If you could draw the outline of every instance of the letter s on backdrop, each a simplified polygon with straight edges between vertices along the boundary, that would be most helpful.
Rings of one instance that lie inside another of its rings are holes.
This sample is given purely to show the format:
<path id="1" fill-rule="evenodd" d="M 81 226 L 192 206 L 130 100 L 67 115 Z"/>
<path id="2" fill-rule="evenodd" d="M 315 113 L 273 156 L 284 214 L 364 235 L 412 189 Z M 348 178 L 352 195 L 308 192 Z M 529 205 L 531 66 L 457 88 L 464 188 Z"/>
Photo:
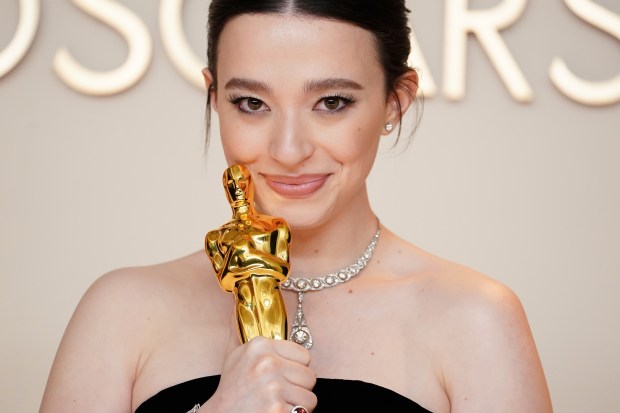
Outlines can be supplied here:
<path id="1" fill-rule="evenodd" d="M 106 72 L 98 72 L 87 69 L 82 66 L 74 59 L 66 48 L 59 49 L 53 60 L 53 68 L 57 75 L 70 87 L 84 94 L 100 96 L 116 94 L 129 88 L 139 81 L 149 67 L 152 54 L 152 41 L 147 27 L 131 10 L 110 0 L 72 0 L 74 4 L 90 15 L 102 21 L 120 33 L 127 42 L 129 51 L 127 59 L 119 68 Z"/>
<path id="2" fill-rule="evenodd" d="M 563 60 L 557 57 L 553 59 L 549 72 L 550 77 L 555 86 L 564 94 L 575 101 L 587 105 L 609 105 L 620 102 L 620 73 L 610 80 L 597 82 L 583 80 L 574 75 Z M 572 12 L 587 22 L 620 40 L 620 17 L 599 5 L 588 0 L 563 0 Z"/>

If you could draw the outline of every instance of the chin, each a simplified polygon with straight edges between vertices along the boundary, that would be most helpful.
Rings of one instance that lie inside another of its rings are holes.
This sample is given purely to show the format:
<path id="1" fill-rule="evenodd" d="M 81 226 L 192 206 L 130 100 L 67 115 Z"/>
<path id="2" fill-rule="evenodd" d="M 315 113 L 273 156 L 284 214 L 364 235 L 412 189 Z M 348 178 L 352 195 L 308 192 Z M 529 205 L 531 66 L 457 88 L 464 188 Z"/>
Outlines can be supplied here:
<path id="1" fill-rule="evenodd" d="M 292 217 L 289 219 L 285 218 L 292 232 L 308 230 L 318 227 L 326 220 L 320 219 L 313 219 L 313 217 L 309 217 L 305 216 L 306 217 Z"/>
<path id="2" fill-rule="evenodd" d="M 257 209 L 260 213 L 282 218 L 286 221 L 292 231 L 305 230 L 315 228 L 328 221 L 328 217 L 333 208 L 324 206 L 318 206 L 314 203 L 301 200 L 283 202 L 276 205 L 265 205 L 265 208 L 261 205 L 257 205 Z"/>

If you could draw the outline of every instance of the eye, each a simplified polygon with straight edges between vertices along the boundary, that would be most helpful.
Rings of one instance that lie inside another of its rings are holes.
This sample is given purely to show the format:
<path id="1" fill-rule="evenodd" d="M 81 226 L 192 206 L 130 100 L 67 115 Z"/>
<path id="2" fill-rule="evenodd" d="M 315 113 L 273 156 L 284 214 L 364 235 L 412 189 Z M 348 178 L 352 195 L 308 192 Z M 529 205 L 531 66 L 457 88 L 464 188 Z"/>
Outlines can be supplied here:
<path id="1" fill-rule="evenodd" d="M 251 97 L 247 97 L 231 96 L 230 101 L 239 108 L 240 111 L 247 113 L 255 113 L 268 111 L 269 107 L 261 100 L 257 98 Z"/>
<path id="2" fill-rule="evenodd" d="M 355 102 L 355 98 L 351 96 L 342 96 L 336 95 L 334 96 L 326 96 L 321 98 L 314 108 L 315 110 L 333 113 L 339 112 Z"/>

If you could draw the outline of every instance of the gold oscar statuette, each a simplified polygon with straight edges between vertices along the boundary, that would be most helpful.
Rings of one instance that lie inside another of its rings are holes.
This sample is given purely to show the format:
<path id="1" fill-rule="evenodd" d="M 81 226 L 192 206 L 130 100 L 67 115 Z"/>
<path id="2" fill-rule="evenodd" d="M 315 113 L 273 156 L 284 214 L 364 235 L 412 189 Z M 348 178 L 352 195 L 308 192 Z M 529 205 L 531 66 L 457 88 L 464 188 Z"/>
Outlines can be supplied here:
<path id="1" fill-rule="evenodd" d="M 208 233 L 205 238 L 205 250 L 211 261 L 222 289 L 234 293 L 239 335 L 243 344 L 257 336 L 262 336 L 275 339 L 287 339 L 287 314 L 279 283 L 287 279 L 290 267 L 289 257 L 290 230 L 284 219 L 258 214 L 254 209 L 252 180 L 248 169 L 241 165 L 233 165 L 224 172 L 223 183 L 232 211 L 232 219 L 221 227 Z"/>

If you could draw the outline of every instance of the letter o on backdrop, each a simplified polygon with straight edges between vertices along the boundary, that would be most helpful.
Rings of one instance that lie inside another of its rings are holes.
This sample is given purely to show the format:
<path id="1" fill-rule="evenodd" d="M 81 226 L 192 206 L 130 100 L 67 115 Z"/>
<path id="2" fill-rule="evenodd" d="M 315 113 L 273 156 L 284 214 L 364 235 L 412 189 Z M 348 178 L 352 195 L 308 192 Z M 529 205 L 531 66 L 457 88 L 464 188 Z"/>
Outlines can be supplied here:
<path id="1" fill-rule="evenodd" d="M 40 15 L 40 5 L 39 0 L 19 0 L 19 6 L 20 14 L 17 29 L 14 36 L 6 48 L 0 54 L 0 79 L 14 68 L 23 58 L 29 49 L 35 37 L 39 23 Z"/>

